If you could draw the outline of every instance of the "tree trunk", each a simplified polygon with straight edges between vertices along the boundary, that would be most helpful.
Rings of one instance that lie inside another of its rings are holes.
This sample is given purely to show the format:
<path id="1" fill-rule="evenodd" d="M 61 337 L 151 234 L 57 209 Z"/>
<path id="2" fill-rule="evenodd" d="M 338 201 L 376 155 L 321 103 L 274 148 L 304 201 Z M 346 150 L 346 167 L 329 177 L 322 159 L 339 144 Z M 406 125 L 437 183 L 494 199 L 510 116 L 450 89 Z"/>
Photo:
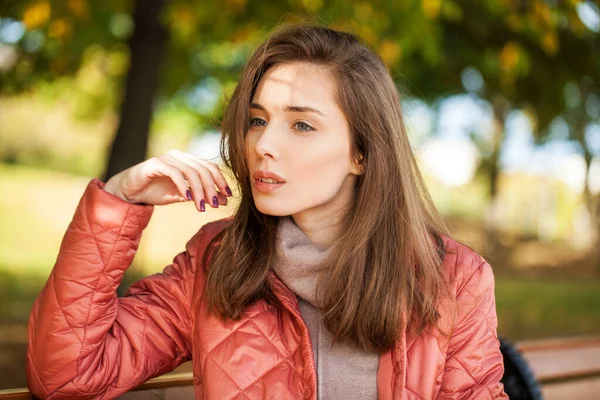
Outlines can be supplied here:
<path id="1" fill-rule="evenodd" d="M 120 120 L 111 149 L 103 181 L 107 182 L 112 176 L 144 160 L 147 153 L 149 128 L 152 117 L 153 103 L 159 79 L 160 62 L 162 59 L 167 39 L 167 29 L 160 24 L 160 14 L 166 0 L 135 0 L 133 18 L 135 26 L 133 33 L 128 42 L 130 53 L 130 65 L 127 76 L 120 116 Z M 132 266 L 126 270 L 123 280 L 117 289 L 117 295 L 123 296 L 130 284 L 139 279 L 142 275 L 139 269 Z"/>
<path id="2" fill-rule="evenodd" d="M 575 127 L 578 140 L 584 151 L 585 167 L 585 173 L 584 194 L 583 192 L 584 202 L 589 215 L 590 233 L 589 240 L 591 244 L 589 257 L 595 265 L 594 266 L 597 271 L 600 272 L 600 199 L 598 195 L 594 195 L 590 190 L 589 184 L 590 168 L 593 157 L 590 152 L 584 137 L 585 125 L 582 123 Z"/>
<path id="3" fill-rule="evenodd" d="M 589 257 L 595 264 L 596 270 L 600 271 L 600 200 L 598 195 L 594 195 L 590 190 L 589 183 L 590 169 L 593 157 L 585 137 L 585 130 L 588 123 L 589 119 L 585 106 L 587 99 L 592 90 L 593 83 L 589 79 L 583 78 L 580 82 L 579 86 L 580 92 L 580 102 L 578 106 L 574 111 L 575 119 L 573 123 L 573 129 L 575 137 L 583 150 L 583 154 L 585 162 L 585 177 L 583 197 L 585 205 L 588 211 L 590 227 L 590 241 L 591 245 Z"/>
<path id="4" fill-rule="evenodd" d="M 499 173 L 500 170 L 499 166 L 500 152 L 504 139 L 506 117 L 509 110 L 509 102 L 503 98 L 497 98 L 493 103 L 494 128 L 493 137 L 493 147 L 491 157 L 490 184 L 489 196 L 490 202 L 494 202 L 498 193 Z"/>
<path id="5" fill-rule="evenodd" d="M 494 120 L 493 143 L 490 165 L 489 178 L 489 203 L 486 218 L 485 230 L 486 234 L 486 252 L 492 254 L 499 244 L 496 233 L 497 205 L 497 200 L 500 171 L 499 161 L 500 159 L 500 151 L 504 140 L 505 126 L 505 122 L 508 111 L 510 108 L 510 103 L 502 97 L 497 96 L 492 103 Z"/>
<path id="6" fill-rule="evenodd" d="M 160 22 L 160 14 L 166 0 L 136 0 L 133 17 L 135 26 L 133 33 L 128 42 L 130 53 L 130 66 L 127 75 L 123 101 L 121 108 L 120 121 L 111 149 L 106 170 L 103 178 L 104 182 L 123 170 L 141 162 L 146 158 L 149 128 L 152 116 L 153 102 L 158 83 L 160 66 L 167 38 L 167 30 Z"/>

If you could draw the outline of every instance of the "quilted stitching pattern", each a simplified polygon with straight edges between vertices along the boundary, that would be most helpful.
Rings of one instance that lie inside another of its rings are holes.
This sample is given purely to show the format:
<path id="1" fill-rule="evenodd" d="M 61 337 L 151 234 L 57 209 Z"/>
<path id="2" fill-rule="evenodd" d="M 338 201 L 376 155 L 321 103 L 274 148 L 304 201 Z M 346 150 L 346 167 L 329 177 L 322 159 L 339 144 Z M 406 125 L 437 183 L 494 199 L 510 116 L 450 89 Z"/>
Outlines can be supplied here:
<path id="1" fill-rule="evenodd" d="M 197 322 L 197 344 L 203 372 L 203 381 L 225 383 L 216 393 L 212 393 L 211 398 L 234 398 L 238 396 L 246 396 L 259 390 L 273 375 L 279 381 L 283 375 L 287 375 L 287 382 L 294 382 L 299 389 L 305 386 L 301 372 L 297 370 L 299 341 L 291 351 L 283 339 L 284 335 L 279 330 L 279 325 L 272 323 L 279 311 L 263 302 L 258 302 L 246 310 L 242 319 L 236 322 L 223 322 L 213 316 L 206 316 L 206 308 L 201 306 L 200 317 L 201 321 Z"/>
<path id="2" fill-rule="evenodd" d="M 45 287 L 36 301 L 30 319 L 27 377 L 30 390 L 39 398 L 114 398 L 149 378 L 170 370 L 193 355 L 195 393 L 203 399 L 316 398 L 314 383 L 314 365 L 306 327 L 301 319 L 294 294 L 279 281 L 273 282 L 273 287 L 285 307 L 280 310 L 260 301 L 247 308 L 242 319 L 236 322 L 221 321 L 207 314 L 202 298 L 203 275 L 195 266 L 211 238 L 228 224 L 225 220 L 207 225 L 192 238 L 185 248 L 163 272 L 146 278 L 132 286 L 125 298 L 117 300 L 115 290 L 134 255 L 142 232 L 152 213 L 152 207 L 130 205 L 103 191 L 103 183 L 92 179 L 83 196 L 63 241 L 55 267 Z M 493 274 L 488 264 L 474 251 L 448 238 L 444 238 L 448 250 L 442 269 L 452 283 L 455 299 L 439 305 L 443 323 L 452 334 L 450 342 L 437 335 L 409 338 L 403 333 L 394 350 L 382 355 L 378 377 L 379 397 L 383 399 L 489 399 L 506 398 L 499 380 L 504 369 L 496 335 L 497 323 L 493 293 Z M 49 353 L 48 348 L 60 349 Z"/>
<path id="3" fill-rule="evenodd" d="M 503 373 L 502 357 L 499 351 L 499 343 L 496 332 L 497 322 L 495 307 L 493 274 L 490 265 L 473 251 L 465 247 L 460 249 L 455 241 L 452 245 L 461 253 L 463 258 L 457 257 L 454 270 L 457 277 L 454 281 L 456 285 L 456 320 L 446 357 L 445 370 L 441 389 L 438 398 L 443 399 L 487 399 L 506 398 L 499 380 Z"/>

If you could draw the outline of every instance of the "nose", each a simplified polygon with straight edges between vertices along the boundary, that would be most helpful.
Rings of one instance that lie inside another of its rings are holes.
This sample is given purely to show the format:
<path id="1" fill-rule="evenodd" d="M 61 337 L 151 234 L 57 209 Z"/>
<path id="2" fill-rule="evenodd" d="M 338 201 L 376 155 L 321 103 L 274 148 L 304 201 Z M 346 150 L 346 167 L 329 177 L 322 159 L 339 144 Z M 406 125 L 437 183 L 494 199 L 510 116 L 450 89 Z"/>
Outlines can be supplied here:
<path id="1" fill-rule="evenodd" d="M 276 131 L 272 125 L 267 125 L 261 132 L 259 137 L 254 146 L 256 152 L 259 157 L 264 158 L 270 158 L 274 160 L 279 160 L 279 153 L 277 149 L 277 144 L 276 142 L 277 138 Z"/>

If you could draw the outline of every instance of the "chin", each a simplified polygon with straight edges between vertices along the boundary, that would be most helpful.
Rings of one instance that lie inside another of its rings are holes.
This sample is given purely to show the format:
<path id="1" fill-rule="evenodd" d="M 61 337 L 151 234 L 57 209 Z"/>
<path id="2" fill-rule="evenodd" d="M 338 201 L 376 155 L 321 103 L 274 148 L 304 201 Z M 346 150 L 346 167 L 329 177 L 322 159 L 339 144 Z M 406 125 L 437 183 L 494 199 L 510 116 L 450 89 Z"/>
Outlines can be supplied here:
<path id="1" fill-rule="evenodd" d="M 266 215 L 274 216 L 279 217 L 291 215 L 293 212 L 288 208 L 279 204 L 272 204 L 276 202 L 255 200 L 255 205 L 258 210 L 262 213 Z"/>
<path id="2" fill-rule="evenodd" d="M 253 198 L 255 207 L 263 214 L 277 217 L 288 216 L 302 210 L 297 208 L 298 204 L 292 204 L 294 199 L 290 199 L 283 196 L 266 195 L 259 192 L 258 193 L 253 191 Z"/>

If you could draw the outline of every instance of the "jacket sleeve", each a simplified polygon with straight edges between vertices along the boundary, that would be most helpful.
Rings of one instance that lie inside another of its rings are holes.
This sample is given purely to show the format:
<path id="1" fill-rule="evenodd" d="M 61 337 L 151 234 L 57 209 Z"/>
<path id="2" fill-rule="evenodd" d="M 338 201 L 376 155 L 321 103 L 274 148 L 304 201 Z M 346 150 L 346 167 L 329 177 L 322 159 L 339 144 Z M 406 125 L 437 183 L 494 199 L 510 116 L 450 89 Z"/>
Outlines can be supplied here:
<path id="1" fill-rule="evenodd" d="M 504 372 L 503 357 L 500 351 L 497 333 L 497 319 L 494 292 L 494 277 L 490 265 L 482 260 L 477 267 L 470 274 L 459 288 L 456 300 L 456 323 L 450 339 L 442 384 L 438 399 L 452 400 L 495 399 L 509 399 L 504 392 L 503 385 L 500 381 Z"/>
<path id="2" fill-rule="evenodd" d="M 190 342 L 191 321 L 190 308 L 194 281 L 195 239 L 202 230 L 187 244 L 187 249 L 176 256 L 163 272 L 145 278 L 131 286 L 124 298 L 117 298 L 116 289 L 135 255 L 143 230 L 148 225 L 154 206 L 130 204 L 103 190 L 104 182 L 94 179 L 87 186 L 63 239 L 56 263 L 44 287 L 34 303 L 29 322 L 29 339 L 26 358 L 26 376 L 29 389 L 38 398 L 114 398 L 153 377 L 168 372 L 191 357 Z"/>

